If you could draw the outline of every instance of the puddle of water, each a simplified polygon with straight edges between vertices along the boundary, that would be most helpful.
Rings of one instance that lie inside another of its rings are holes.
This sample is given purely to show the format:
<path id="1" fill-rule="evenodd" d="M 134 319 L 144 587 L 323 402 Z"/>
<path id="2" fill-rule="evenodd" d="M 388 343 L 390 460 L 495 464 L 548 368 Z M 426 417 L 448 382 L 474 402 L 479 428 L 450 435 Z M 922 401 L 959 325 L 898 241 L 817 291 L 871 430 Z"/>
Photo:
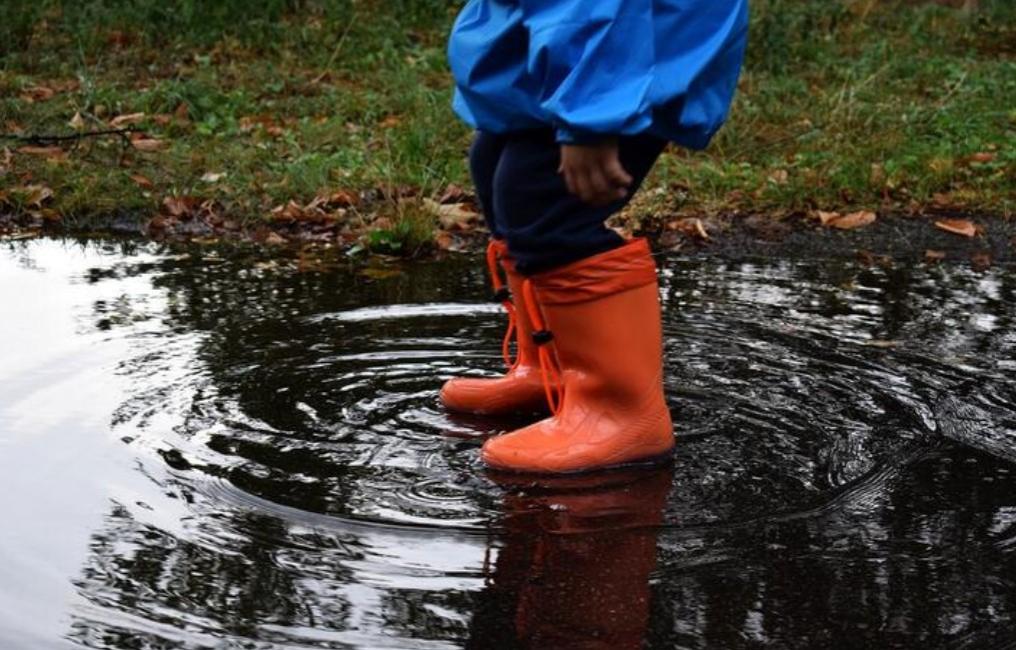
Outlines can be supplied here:
<path id="1" fill-rule="evenodd" d="M 169 252 L 150 245 L 42 240 L 1 245 L 0 265 L 0 648 L 567 648 L 1003 647 L 1012 640 L 1016 601 L 1016 269 L 1000 266 L 981 273 L 950 266 L 880 269 L 839 261 L 733 261 L 674 258 L 662 259 L 668 397 L 681 437 L 672 467 L 533 484 L 488 474 L 477 464 L 480 441 L 516 422 L 450 416 L 437 405 L 442 379 L 464 371 L 497 372 L 501 322 L 486 302 L 480 266 L 469 260 L 419 264 L 406 275 L 371 279 L 346 271 L 296 273 L 286 261 L 203 250 Z"/>

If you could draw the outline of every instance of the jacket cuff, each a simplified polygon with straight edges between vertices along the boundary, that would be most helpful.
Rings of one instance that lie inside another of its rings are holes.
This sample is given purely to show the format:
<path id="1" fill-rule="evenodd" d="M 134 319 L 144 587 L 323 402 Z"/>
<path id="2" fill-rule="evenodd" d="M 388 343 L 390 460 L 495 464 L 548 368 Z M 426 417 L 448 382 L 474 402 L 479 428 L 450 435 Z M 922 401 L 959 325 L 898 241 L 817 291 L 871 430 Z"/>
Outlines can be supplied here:
<path id="1" fill-rule="evenodd" d="M 556 128 L 556 140 L 558 144 L 579 145 L 592 145 L 600 143 L 612 137 L 613 135 L 581 130 L 561 126 Z"/>

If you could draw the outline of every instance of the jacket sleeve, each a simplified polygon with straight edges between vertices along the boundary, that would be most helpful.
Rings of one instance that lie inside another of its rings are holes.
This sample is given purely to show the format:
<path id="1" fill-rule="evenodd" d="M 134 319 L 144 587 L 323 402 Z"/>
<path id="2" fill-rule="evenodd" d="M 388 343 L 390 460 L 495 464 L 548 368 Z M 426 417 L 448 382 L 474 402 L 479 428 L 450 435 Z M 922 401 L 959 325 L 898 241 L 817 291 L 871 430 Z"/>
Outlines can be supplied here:
<path id="1" fill-rule="evenodd" d="M 652 123 L 651 91 L 655 66 L 653 11 L 653 0 L 521 0 L 523 20 L 529 34 L 528 71 L 539 85 L 539 106 L 552 120 L 560 143 L 578 143 L 594 141 L 610 134 L 633 134 L 646 130 Z"/>

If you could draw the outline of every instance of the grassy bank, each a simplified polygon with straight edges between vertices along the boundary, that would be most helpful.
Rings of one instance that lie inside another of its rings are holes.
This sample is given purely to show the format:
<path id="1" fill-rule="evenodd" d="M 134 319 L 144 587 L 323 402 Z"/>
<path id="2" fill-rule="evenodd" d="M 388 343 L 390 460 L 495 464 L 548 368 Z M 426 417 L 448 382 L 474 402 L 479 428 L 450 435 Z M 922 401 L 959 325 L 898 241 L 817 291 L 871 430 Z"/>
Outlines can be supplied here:
<path id="1" fill-rule="evenodd" d="M 199 236 L 272 224 L 313 233 L 321 239 L 360 240 L 377 248 L 409 250 L 431 241 L 440 211 L 429 201 L 447 194 L 448 185 L 469 186 L 464 155 L 470 136 L 449 111 L 450 83 L 444 57 L 445 38 L 458 3 L 416 0 L 270 0 L 254 3 L 143 0 L 106 1 L 13 0 L 0 7 L 0 131 L 11 137 L 0 143 L 0 212 L 22 218 L 84 225 L 114 215 L 159 230 L 186 220 Z M 1010 0 L 983 0 L 965 8 L 922 2 L 755 0 L 748 62 L 730 122 L 706 153 L 668 152 L 628 217 L 630 221 L 733 213 L 804 214 L 811 210 L 913 212 L 947 206 L 1007 217 L 1016 205 L 1016 8 Z M 28 141 L 26 135 L 83 133 L 113 129 L 124 133 L 61 141 Z"/>

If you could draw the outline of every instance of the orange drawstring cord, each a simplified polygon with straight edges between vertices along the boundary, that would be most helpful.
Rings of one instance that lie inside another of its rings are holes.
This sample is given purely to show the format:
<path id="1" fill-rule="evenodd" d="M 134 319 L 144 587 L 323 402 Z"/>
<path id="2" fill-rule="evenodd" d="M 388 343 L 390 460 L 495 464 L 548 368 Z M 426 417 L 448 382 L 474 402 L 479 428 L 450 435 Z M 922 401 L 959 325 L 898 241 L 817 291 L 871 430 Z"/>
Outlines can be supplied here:
<path id="1" fill-rule="evenodd" d="M 533 342 L 536 344 L 545 394 L 552 414 L 557 415 L 560 411 L 563 399 L 563 386 L 561 380 L 561 371 L 556 357 L 549 348 L 547 344 L 553 340 L 553 335 L 551 331 L 547 330 L 535 296 L 535 291 L 530 280 L 526 279 L 523 284 L 524 305 L 533 328 Z"/>
<path id="2" fill-rule="evenodd" d="M 499 243 L 495 240 L 491 240 L 487 247 L 486 258 L 488 268 L 494 293 L 494 300 L 501 303 L 508 315 L 508 325 L 502 341 L 502 358 L 509 369 L 515 368 L 519 361 L 517 357 L 513 359 L 511 355 L 511 342 L 517 332 L 517 318 L 515 308 L 508 290 L 505 286 L 500 275 L 498 261 Z"/>

